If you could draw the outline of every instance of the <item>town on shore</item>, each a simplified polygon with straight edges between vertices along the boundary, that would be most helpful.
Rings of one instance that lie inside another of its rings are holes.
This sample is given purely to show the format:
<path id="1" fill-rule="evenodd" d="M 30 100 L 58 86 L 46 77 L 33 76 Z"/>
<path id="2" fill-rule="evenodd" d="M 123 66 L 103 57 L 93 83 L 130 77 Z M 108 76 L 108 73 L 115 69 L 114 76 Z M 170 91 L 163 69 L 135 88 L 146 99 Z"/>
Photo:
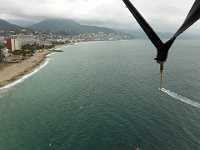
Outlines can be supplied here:
<path id="1" fill-rule="evenodd" d="M 129 35 L 120 33 L 112 32 L 90 32 L 75 34 L 65 34 L 57 32 L 58 33 L 50 32 L 52 31 L 47 32 L 36 30 L 31 30 L 27 28 L 20 28 L 16 30 L 0 30 L 0 87 L 1 87 L 9 83 L 35 68 L 38 65 L 45 59 L 47 54 L 51 52 L 56 51 L 56 47 L 60 45 L 69 44 L 71 45 L 79 42 L 96 41 L 106 41 L 123 40 L 130 39 Z M 97 31 L 96 27 L 94 31 Z M 35 61 L 29 61 L 33 59 Z"/>
<path id="2" fill-rule="evenodd" d="M 0 36 L 0 63 L 5 62 L 3 63 L 16 62 L 20 59 L 24 59 L 33 55 L 36 51 L 44 49 L 51 49 L 58 45 L 69 44 L 74 44 L 79 42 L 96 41 L 110 41 L 124 39 L 128 39 L 125 35 L 122 39 L 121 35 L 117 35 L 114 33 L 105 33 L 101 32 L 97 33 L 88 33 L 76 35 L 55 35 L 52 33 L 47 33 L 35 32 L 27 34 L 23 33 L 24 31 L 23 29 L 22 32 L 18 34 L 6 36 Z"/>

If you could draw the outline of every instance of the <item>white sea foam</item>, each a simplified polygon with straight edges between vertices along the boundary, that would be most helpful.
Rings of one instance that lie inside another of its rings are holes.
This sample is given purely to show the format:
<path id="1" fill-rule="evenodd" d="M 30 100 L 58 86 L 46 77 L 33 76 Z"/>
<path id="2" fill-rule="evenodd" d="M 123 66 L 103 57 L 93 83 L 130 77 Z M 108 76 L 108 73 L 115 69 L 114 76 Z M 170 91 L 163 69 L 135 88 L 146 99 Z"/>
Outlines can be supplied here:
<path id="1" fill-rule="evenodd" d="M 46 64 L 48 64 L 50 59 L 47 58 L 45 61 L 45 62 L 35 69 L 30 73 L 23 76 L 19 79 L 7 85 L 0 88 L 0 91 L 5 90 L 11 88 L 24 81 L 38 72 L 46 66 L 48 65 Z"/>
<path id="2" fill-rule="evenodd" d="M 49 57 L 57 53 L 51 53 L 49 54 L 45 57 Z"/>
<path id="3" fill-rule="evenodd" d="M 191 106 L 198 108 L 200 108 L 200 103 L 194 101 L 186 97 L 180 95 L 176 93 L 171 91 L 164 88 L 160 89 L 160 90 L 173 98 L 182 102 Z"/>

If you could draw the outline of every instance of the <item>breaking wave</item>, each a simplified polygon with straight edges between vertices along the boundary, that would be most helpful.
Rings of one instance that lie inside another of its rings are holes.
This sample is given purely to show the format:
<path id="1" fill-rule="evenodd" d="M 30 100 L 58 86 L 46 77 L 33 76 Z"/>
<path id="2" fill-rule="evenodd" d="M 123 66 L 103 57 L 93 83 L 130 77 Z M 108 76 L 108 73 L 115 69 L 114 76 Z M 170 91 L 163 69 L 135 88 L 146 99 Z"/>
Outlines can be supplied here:
<path id="1" fill-rule="evenodd" d="M 45 57 L 49 57 L 57 53 L 51 53 L 49 54 Z"/>
<path id="2" fill-rule="evenodd" d="M 50 59 L 48 58 L 47 58 L 44 63 L 43 63 L 40 65 L 30 73 L 23 76 L 19 79 L 15 81 L 14 81 L 11 83 L 0 88 L 0 92 L 2 90 L 5 90 L 15 86 L 20 83 L 21 83 L 38 72 L 46 66 L 48 65 L 46 64 L 48 64 Z"/>

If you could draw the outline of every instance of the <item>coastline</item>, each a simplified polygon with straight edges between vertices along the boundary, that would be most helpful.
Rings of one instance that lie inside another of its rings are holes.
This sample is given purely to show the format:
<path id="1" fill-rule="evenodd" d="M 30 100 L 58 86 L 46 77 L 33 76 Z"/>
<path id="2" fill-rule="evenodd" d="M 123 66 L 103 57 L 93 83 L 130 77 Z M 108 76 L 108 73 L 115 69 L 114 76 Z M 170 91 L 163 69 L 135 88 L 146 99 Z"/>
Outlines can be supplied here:
<path id="1" fill-rule="evenodd" d="M 4 89 L 8 86 L 21 79 L 23 79 L 23 77 L 35 71 L 35 68 L 37 71 L 37 67 L 41 67 L 40 66 L 46 59 L 48 57 L 53 54 L 57 52 L 62 52 L 61 48 L 67 44 L 59 44 L 61 45 L 56 45 L 54 48 L 50 49 L 41 50 L 37 51 L 34 55 L 26 59 L 16 63 L 10 64 L 5 64 L 0 66 L 0 90 Z M 79 43 L 96 42 L 94 41 L 81 41 L 83 42 L 78 42 L 74 43 L 75 45 Z"/>
<path id="2" fill-rule="evenodd" d="M 25 75 L 30 73 L 40 65 L 47 57 L 51 52 L 47 50 L 43 50 L 43 51 L 36 52 L 34 55 L 29 58 L 22 61 L 18 63 L 10 64 L 2 69 L 1 71 L 0 69 L 0 88 L 2 88 L 7 85 L 8 85 L 24 76 Z"/>

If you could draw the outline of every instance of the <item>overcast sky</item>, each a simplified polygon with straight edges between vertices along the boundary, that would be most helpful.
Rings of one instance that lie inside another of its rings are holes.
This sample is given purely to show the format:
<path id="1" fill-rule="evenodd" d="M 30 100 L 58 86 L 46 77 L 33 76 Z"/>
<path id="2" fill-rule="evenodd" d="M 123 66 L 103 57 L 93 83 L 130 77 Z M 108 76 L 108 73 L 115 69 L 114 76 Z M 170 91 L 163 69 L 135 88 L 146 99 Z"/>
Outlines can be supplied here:
<path id="1" fill-rule="evenodd" d="M 70 18 L 78 20 L 96 22 L 104 23 L 104 24 L 123 27 L 129 27 L 138 28 L 138 27 L 135 21 L 132 17 L 130 13 L 121 0 L 0 0 L 0 18 L 5 19 L 9 19 L 38 20 L 46 18 Z M 153 25 L 155 29 L 161 31 L 166 29 L 172 31 L 178 28 L 185 18 L 195 0 L 131 0 L 134 4 L 141 12 L 146 19 Z M 191 29 L 193 30 L 198 27 L 199 23 L 198 23 Z"/>

